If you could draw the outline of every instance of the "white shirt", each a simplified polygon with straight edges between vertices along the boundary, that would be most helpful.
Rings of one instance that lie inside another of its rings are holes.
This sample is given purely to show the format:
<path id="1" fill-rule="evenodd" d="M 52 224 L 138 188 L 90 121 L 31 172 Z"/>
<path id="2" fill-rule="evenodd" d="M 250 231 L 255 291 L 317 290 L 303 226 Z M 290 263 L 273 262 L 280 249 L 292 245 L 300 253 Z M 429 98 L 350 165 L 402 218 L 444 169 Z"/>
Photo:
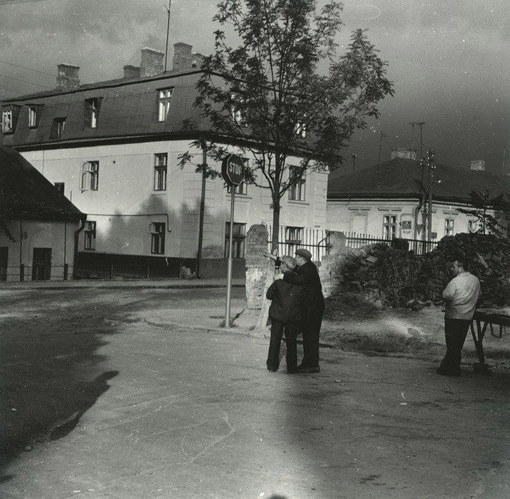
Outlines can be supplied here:
<path id="1" fill-rule="evenodd" d="M 477 277 L 468 272 L 462 272 L 450 281 L 443 292 L 442 295 L 445 300 L 445 316 L 446 318 L 471 320 L 474 314 L 476 306 L 480 293 L 480 283 Z"/>

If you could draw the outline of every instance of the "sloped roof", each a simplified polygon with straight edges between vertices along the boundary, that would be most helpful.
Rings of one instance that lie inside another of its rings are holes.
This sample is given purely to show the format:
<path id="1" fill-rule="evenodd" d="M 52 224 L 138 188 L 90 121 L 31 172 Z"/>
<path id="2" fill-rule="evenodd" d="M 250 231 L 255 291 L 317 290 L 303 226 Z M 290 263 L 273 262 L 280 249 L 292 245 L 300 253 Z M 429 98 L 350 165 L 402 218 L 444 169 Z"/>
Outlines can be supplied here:
<path id="1" fill-rule="evenodd" d="M 35 147 L 48 146 L 58 147 L 64 144 L 97 141 L 130 139 L 151 136 L 188 135 L 189 131 L 183 130 L 182 121 L 188 118 L 197 123 L 200 130 L 207 130 L 199 110 L 192 105 L 197 94 L 196 83 L 203 72 L 194 69 L 185 71 L 167 72 L 154 77 L 136 78 L 127 78 L 82 85 L 75 89 L 46 91 L 3 100 L 2 105 L 19 106 L 21 110 L 14 133 L 4 133 L 4 143 L 22 150 Z M 158 121 L 157 91 L 171 87 L 172 93 L 169 112 L 165 121 Z M 94 129 L 86 125 L 84 101 L 94 98 L 100 100 L 98 126 Z M 37 106 L 41 117 L 36 127 L 29 127 L 27 105 Z M 60 138 L 52 138 L 51 133 L 55 118 L 67 118 Z"/>
<path id="2" fill-rule="evenodd" d="M 328 199 L 353 199 L 358 198 L 371 199 L 380 198 L 384 199 L 419 198 L 423 192 L 421 185 L 422 175 L 422 168 L 419 161 L 402 158 L 395 158 L 379 165 L 335 178 L 330 178 L 328 186 Z M 438 164 L 434 170 L 434 179 L 432 187 L 433 198 L 439 201 L 465 203 L 470 201 L 469 193 L 473 191 L 480 192 L 488 191 L 491 198 L 504 194 L 510 197 L 510 177 L 491 173 L 487 171 L 478 171 L 458 168 Z M 428 175 L 425 170 L 423 177 L 423 188 L 428 189 Z"/>
<path id="3" fill-rule="evenodd" d="M 29 219 L 74 220 L 85 219 L 86 215 L 79 210 L 62 194 L 34 167 L 16 151 L 12 148 L 0 145 L 0 214 L 9 219 Z"/>

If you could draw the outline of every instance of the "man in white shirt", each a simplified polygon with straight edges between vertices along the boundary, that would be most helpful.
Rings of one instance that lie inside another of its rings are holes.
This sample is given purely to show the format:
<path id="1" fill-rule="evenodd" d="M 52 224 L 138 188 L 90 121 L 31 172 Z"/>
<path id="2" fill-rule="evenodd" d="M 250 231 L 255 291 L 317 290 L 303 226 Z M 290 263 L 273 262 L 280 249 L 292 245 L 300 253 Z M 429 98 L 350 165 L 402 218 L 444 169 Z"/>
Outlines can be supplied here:
<path id="1" fill-rule="evenodd" d="M 439 367 L 436 372 L 441 375 L 452 376 L 461 376 L 461 353 L 469 327 L 471 323 L 476 307 L 480 293 L 480 283 L 479 279 L 468 271 L 468 265 L 465 259 L 458 259 L 453 262 L 453 272 L 455 276 L 448 284 L 442 294 L 445 301 L 445 326 L 446 354 Z"/>

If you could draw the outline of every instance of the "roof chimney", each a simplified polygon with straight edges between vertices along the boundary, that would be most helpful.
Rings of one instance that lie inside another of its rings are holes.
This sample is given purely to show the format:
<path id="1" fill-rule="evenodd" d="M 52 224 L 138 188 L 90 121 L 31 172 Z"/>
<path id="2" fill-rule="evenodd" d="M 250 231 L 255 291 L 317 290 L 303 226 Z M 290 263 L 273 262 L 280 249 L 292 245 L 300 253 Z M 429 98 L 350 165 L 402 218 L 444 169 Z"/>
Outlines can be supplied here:
<path id="1" fill-rule="evenodd" d="M 150 48 L 142 48 L 141 53 L 140 76 L 143 77 L 150 76 L 154 76 L 160 74 L 164 71 L 164 53 Z"/>
<path id="2" fill-rule="evenodd" d="M 141 70 L 141 68 L 136 66 L 130 65 L 126 65 L 123 67 L 124 71 L 124 78 L 140 78 Z"/>
<path id="3" fill-rule="evenodd" d="M 66 64 L 58 64 L 58 72 L 56 82 L 58 90 L 65 90 L 78 88 L 80 85 L 79 75 L 78 73 L 80 68 L 77 66 Z"/>
<path id="4" fill-rule="evenodd" d="M 189 69 L 193 67 L 192 45 L 187 44 L 182 42 L 174 43 L 173 68 L 173 70 L 178 70 Z"/>

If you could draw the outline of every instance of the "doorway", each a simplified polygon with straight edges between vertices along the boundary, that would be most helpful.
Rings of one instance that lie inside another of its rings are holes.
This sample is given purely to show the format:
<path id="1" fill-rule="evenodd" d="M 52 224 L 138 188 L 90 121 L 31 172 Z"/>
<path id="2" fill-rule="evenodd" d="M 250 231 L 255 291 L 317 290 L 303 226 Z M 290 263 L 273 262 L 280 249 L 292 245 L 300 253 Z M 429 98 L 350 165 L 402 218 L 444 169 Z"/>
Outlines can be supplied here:
<path id="1" fill-rule="evenodd" d="M 51 260 L 52 248 L 33 248 L 33 263 L 32 280 L 49 280 L 51 275 Z"/>

